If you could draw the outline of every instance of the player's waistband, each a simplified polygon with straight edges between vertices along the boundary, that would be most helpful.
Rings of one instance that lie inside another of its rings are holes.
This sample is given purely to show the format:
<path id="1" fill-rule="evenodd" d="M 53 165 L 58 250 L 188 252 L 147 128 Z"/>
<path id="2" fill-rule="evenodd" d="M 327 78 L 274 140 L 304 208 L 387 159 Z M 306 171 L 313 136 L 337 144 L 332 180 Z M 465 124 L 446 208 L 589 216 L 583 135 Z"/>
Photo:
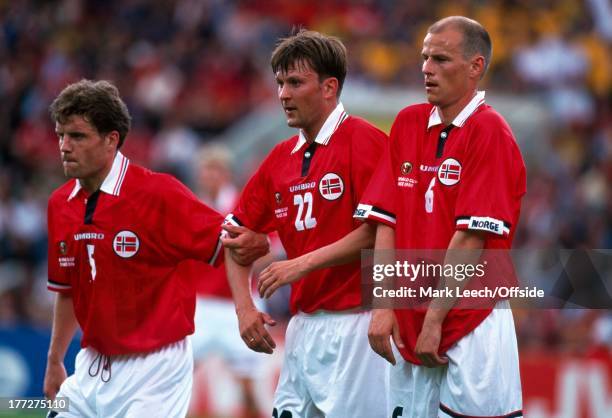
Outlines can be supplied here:
<path id="1" fill-rule="evenodd" d="M 361 307 L 356 307 L 351 309 L 336 311 L 321 309 L 311 312 L 307 313 L 300 311 L 296 312 L 296 316 L 300 316 L 306 318 L 316 318 L 327 315 L 339 316 L 340 315 L 351 315 L 356 314 L 367 313 L 371 311 L 364 309 Z"/>

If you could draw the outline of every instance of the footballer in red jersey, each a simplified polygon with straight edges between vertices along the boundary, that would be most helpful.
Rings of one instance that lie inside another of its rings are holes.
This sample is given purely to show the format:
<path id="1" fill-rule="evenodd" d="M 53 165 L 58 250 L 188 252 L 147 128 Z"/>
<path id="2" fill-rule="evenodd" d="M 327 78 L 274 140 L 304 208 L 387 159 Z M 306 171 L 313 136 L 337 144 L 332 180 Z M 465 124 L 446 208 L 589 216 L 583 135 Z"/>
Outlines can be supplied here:
<path id="1" fill-rule="evenodd" d="M 363 119 L 345 114 L 342 104 L 338 104 L 327 120 L 316 140 L 309 145 L 301 133 L 277 145 L 244 188 L 237 206 L 227 220 L 237 225 L 243 225 L 256 231 L 267 232 L 277 231 L 289 258 L 294 258 L 334 242 L 356 229 L 361 224 L 346 213 L 353 214 L 377 161 L 370 156 L 381 154 L 385 135 Z M 319 310 L 340 311 L 360 307 L 361 300 L 359 259 L 347 264 L 314 271 L 307 278 L 292 283 L 291 304 L 292 313 L 302 312 L 309 313 Z"/>
<path id="2" fill-rule="evenodd" d="M 49 248 L 49 289 L 70 294 L 74 302 L 75 315 L 83 332 L 81 347 L 91 346 L 104 355 L 113 355 L 148 352 L 182 339 L 194 331 L 193 319 L 195 306 L 195 276 L 183 274 L 191 269 L 180 264 L 189 260 L 200 260 L 214 264 L 219 257 L 220 247 L 218 223 L 222 216 L 204 205 L 183 185 L 168 175 L 155 173 L 130 163 L 119 151 L 110 172 L 96 193 L 88 194 L 78 180 L 71 180 L 51 195 L 48 208 Z M 182 221 L 168 223 L 169 219 Z"/>
<path id="3" fill-rule="evenodd" d="M 278 93 L 289 125 L 300 129 L 299 134 L 276 145 L 245 187 L 235 210 L 225 220 L 232 225 L 224 227 L 230 232 L 239 232 L 241 227 L 261 232 L 277 231 L 289 260 L 274 263 L 261 273 L 259 289 L 262 295 L 269 296 L 279 285 L 291 283 L 291 310 L 293 314 L 287 329 L 284 362 L 274 401 L 273 417 L 307 418 L 323 416 L 331 418 L 356 417 L 368 418 L 382 416 L 386 408 L 384 361 L 367 347 L 367 329 L 371 314 L 361 309 L 359 250 L 365 246 L 373 246 L 373 228 L 356 220 L 352 217 L 384 146 L 386 135 L 364 120 L 347 114 L 338 99 L 346 73 L 346 50 L 338 39 L 309 31 L 302 31 L 281 41 L 272 55 L 272 68 L 278 84 Z M 245 343 L 256 351 L 272 352 L 274 344 L 263 324 L 268 319 L 259 317 L 248 294 L 248 271 L 237 271 L 231 259 L 232 239 L 224 239 L 228 274 Z M 338 254 L 330 264 L 318 263 L 317 254 Z"/>
<path id="4" fill-rule="evenodd" d="M 49 289 L 57 292 L 44 387 L 46 397 L 64 396 L 70 398 L 70 411 L 62 412 L 62 417 L 127 416 L 185 417 L 191 392 L 193 361 L 190 342 L 186 337 L 194 331 L 195 279 L 194 263 L 215 263 L 220 254 L 219 227 L 223 217 L 202 203 L 183 185 L 171 176 L 155 173 L 133 164 L 118 151 L 130 129 L 130 115 L 115 86 L 105 81 L 82 80 L 65 88 L 50 106 L 58 137 L 64 174 L 72 179 L 51 194 L 48 207 L 49 253 Z M 83 334 L 74 375 L 67 377 L 63 362 L 67 347 L 80 325 Z M 57 412 L 50 411 L 49 417 L 57 416 Z"/>
<path id="5" fill-rule="evenodd" d="M 526 175 L 523 160 L 510 128 L 501 116 L 484 102 L 484 92 L 478 92 L 476 86 L 490 59 L 490 39 L 480 23 L 461 17 L 451 17 L 434 24 L 429 30 L 423 46 L 423 70 L 429 103 L 409 106 L 398 114 L 391 131 L 389 145 L 356 213 L 355 217 L 380 223 L 377 234 L 376 249 L 392 248 L 417 250 L 432 249 L 464 249 L 469 250 L 510 249 L 520 210 L 521 199 L 525 192 Z M 395 364 L 395 357 L 388 339 L 391 334 L 404 360 L 391 370 L 391 402 L 389 416 L 401 409 L 410 417 L 521 416 L 521 395 L 516 338 L 511 312 L 507 300 L 495 304 L 497 309 L 418 309 L 376 310 L 370 329 L 370 339 L 373 349 Z M 429 390 L 413 390 L 418 386 L 428 386 Z"/>

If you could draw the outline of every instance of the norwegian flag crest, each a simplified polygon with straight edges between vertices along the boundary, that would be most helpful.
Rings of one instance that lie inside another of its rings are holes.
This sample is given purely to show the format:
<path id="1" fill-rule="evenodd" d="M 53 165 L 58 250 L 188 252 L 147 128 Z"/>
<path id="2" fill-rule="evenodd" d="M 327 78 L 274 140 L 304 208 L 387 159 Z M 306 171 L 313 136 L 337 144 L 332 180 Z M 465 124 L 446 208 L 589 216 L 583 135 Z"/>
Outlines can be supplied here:
<path id="1" fill-rule="evenodd" d="M 119 256 L 123 258 L 129 258 L 135 256 L 139 249 L 139 238 L 133 231 L 124 230 L 117 233 L 114 238 L 113 243 L 113 249 L 115 253 Z"/>
<path id="2" fill-rule="evenodd" d="M 340 176 L 334 173 L 328 173 L 319 181 L 319 190 L 322 197 L 327 200 L 335 200 L 341 197 L 343 193 L 344 189 L 344 185 L 342 180 Z"/>
<path id="3" fill-rule="evenodd" d="M 447 158 L 440 165 L 437 173 L 438 179 L 443 185 L 450 186 L 457 184 L 460 180 L 462 166 L 461 166 L 460 162 L 455 159 L 451 158 Z"/>

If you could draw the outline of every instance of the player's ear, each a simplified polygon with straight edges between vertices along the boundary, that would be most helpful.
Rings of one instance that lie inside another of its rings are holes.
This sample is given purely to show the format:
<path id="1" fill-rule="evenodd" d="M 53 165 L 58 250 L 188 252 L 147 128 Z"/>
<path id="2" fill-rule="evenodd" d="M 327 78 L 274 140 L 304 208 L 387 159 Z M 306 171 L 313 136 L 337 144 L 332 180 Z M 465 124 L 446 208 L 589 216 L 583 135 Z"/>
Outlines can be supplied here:
<path id="1" fill-rule="evenodd" d="M 106 134 L 105 139 L 106 142 L 108 146 L 114 148 L 114 149 L 118 149 L 119 141 L 120 137 L 118 131 L 111 131 L 110 133 Z"/>
<path id="2" fill-rule="evenodd" d="M 475 55 L 470 62 L 470 68 L 469 72 L 470 78 L 474 78 L 477 80 L 481 79 L 484 74 L 485 68 L 485 58 L 481 55 Z"/>
<path id="3" fill-rule="evenodd" d="M 328 77 L 323 81 L 322 85 L 325 97 L 327 98 L 330 97 L 334 97 L 333 98 L 337 97 L 338 88 L 339 86 L 338 79 L 334 77 Z"/>

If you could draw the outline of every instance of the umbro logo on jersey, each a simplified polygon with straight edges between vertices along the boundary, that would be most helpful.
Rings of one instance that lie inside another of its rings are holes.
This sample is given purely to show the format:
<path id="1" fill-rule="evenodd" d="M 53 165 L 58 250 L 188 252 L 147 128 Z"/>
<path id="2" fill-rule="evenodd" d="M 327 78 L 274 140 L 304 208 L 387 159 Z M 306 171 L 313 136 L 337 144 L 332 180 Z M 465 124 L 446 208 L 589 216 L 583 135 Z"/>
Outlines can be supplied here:
<path id="1" fill-rule="evenodd" d="M 124 230 L 116 234 L 113 241 L 113 249 L 115 253 L 119 256 L 123 258 L 129 258 L 135 256 L 139 249 L 139 239 L 136 234 L 128 230 Z"/>
<path id="2" fill-rule="evenodd" d="M 104 234 L 102 233 L 78 233 L 74 235 L 74 239 L 75 241 L 84 240 L 100 240 L 104 239 Z"/>
<path id="3" fill-rule="evenodd" d="M 438 170 L 439 166 L 430 166 L 422 164 L 420 166 L 420 170 L 426 172 L 435 172 Z"/>
<path id="4" fill-rule="evenodd" d="M 327 200 L 335 200 L 341 197 L 343 193 L 344 189 L 343 181 L 340 176 L 334 173 L 328 173 L 319 181 L 319 189 L 321 196 Z"/>
<path id="5" fill-rule="evenodd" d="M 308 183 L 304 183 L 290 186 L 289 191 L 292 193 L 298 191 L 309 190 L 307 189 L 315 188 L 316 184 L 316 182 L 310 182 Z"/>
<path id="6" fill-rule="evenodd" d="M 412 163 L 405 161 L 407 162 L 402 163 L 401 168 L 401 172 L 403 175 L 407 175 L 408 174 L 412 171 Z"/>
<path id="7" fill-rule="evenodd" d="M 438 179 L 443 185 L 450 186 L 457 184 L 460 180 L 461 171 L 462 167 L 460 163 L 455 159 L 451 158 L 447 158 L 441 164 L 438 169 L 437 175 Z"/>

